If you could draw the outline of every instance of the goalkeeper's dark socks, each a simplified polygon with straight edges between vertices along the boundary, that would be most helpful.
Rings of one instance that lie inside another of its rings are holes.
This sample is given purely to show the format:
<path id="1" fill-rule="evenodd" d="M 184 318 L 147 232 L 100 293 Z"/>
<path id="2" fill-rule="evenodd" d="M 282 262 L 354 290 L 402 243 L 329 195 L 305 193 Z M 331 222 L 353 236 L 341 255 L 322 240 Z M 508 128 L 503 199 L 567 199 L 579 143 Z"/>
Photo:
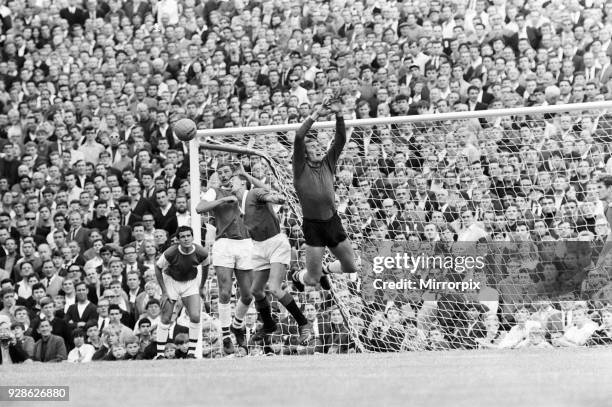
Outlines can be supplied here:
<path id="1" fill-rule="evenodd" d="M 271 313 L 271 308 L 269 303 L 265 295 L 263 298 L 255 300 L 255 305 L 256 309 L 260 315 L 265 327 L 271 327 L 276 325 Z"/>
<path id="2" fill-rule="evenodd" d="M 292 295 L 285 293 L 285 295 L 281 298 L 279 300 L 281 303 L 289 312 L 296 321 L 299 326 L 309 323 L 299 308 Z"/>

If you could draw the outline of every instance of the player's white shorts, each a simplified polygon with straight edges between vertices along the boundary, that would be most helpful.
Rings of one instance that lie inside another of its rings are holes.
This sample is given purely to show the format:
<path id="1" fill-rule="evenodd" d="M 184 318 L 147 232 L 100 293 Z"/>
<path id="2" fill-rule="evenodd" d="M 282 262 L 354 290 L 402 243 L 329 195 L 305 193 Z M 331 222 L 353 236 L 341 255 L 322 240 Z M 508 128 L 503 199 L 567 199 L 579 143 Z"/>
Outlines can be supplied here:
<path id="1" fill-rule="evenodd" d="M 289 266 L 291 259 L 291 248 L 288 238 L 285 234 L 281 233 L 261 242 L 253 240 L 253 253 L 252 257 L 253 265 L 253 270 L 257 271 L 269 269 L 272 263 L 280 263 Z"/>
<path id="2" fill-rule="evenodd" d="M 197 278 L 191 280 L 185 281 L 177 281 L 169 275 L 162 273 L 163 281 L 165 285 L 167 294 L 169 299 L 175 302 L 177 299 L 187 297 L 193 295 L 199 295 L 199 288 L 201 283 L 202 273 L 198 272 Z"/>
<path id="3" fill-rule="evenodd" d="M 212 249 L 212 266 L 218 266 L 241 270 L 252 270 L 252 262 L 251 258 L 252 254 L 252 243 L 251 239 L 245 239 L 239 240 L 224 238 L 220 238 L 214 242 Z"/>

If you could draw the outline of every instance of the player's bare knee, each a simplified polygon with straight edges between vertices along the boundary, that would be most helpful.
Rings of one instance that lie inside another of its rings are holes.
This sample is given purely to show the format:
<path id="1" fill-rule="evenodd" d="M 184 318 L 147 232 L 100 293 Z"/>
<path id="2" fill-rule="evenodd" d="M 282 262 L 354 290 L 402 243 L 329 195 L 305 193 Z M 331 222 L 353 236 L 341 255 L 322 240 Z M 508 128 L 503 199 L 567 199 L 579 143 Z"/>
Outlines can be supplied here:
<path id="1" fill-rule="evenodd" d="M 279 286 L 277 287 L 270 287 L 270 291 L 275 298 L 278 299 L 282 298 L 285 294 L 285 291 L 280 288 L 282 287 Z"/>
<path id="2" fill-rule="evenodd" d="M 200 314 L 195 312 L 189 314 L 189 318 L 191 323 L 199 323 L 200 321 Z"/>
<path id="3" fill-rule="evenodd" d="M 253 298 L 253 297 L 250 290 L 241 295 L 240 300 L 243 304 L 249 304 L 252 302 Z"/>
<path id="4" fill-rule="evenodd" d="M 252 287 L 250 291 L 251 295 L 256 299 L 260 299 L 264 297 L 265 295 L 264 289 L 259 287 Z"/>

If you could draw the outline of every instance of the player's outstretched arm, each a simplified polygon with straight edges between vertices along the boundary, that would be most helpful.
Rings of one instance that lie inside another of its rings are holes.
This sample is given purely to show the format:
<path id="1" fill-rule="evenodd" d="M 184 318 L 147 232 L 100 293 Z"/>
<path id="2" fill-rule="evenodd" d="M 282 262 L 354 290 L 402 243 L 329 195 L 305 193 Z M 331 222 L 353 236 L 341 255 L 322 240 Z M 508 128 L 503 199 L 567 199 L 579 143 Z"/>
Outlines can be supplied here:
<path id="1" fill-rule="evenodd" d="M 256 188 L 260 188 L 269 189 L 268 185 L 260 180 L 247 173 L 244 168 L 242 164 L 239 164 L 234 173 L 235 175 L 239 175 L 243 176 L 248 179 L 249 182 Z"/>
<path id="2" fill-rule="evenodd" d="M 269 202 L 269 203 L 282 205 L 286 202 L 286 198 L 280 194 L 276 192 L 270 191 L 264 188 L 260 188 L 253 191 L 257 194 L 256 196 L 258 201 L 263 203 L 264 202 Z"/>
<path id="3" fill-rule="evenodd" d="M 215 209 L 219 206 L 226 204 L 238 202 L 238 199 L 234 195 L 230 195 L 220 199 L 216 199 L 209 201 L 205 199 L 199 202 L 196 208 L 196 212 L 199 214 L 205 213 Z"/>

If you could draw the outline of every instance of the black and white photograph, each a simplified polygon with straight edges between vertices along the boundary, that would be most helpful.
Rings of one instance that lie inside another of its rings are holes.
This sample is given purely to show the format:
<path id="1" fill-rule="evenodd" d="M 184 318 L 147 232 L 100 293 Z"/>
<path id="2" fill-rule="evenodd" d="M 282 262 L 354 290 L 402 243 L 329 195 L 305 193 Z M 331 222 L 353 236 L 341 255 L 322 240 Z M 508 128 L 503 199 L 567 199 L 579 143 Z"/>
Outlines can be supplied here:
<path id="1" fill-rule="evenodd" d="M 612 400 L 612 0 L 0 0 L 0 406 L 224 406 L 606 407 Z"/>

